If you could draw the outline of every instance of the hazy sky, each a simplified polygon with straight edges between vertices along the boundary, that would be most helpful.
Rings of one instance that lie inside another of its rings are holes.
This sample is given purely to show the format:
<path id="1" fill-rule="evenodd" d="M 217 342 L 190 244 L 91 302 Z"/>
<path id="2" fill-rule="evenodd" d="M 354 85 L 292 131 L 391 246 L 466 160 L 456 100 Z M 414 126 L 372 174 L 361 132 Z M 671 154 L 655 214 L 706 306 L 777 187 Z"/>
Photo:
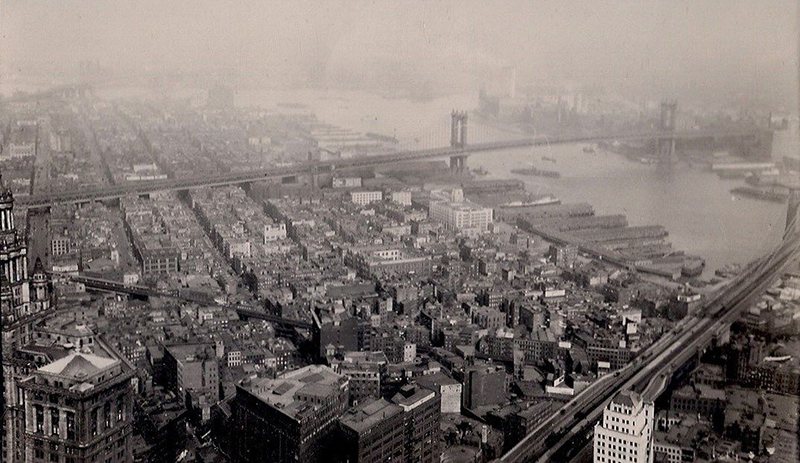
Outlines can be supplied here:
<path id="1" fill-rule="evenodd" d="M 772 102 L 794 101 L 797 92 L 798 12 L 796 0 L 744 1 L 520 1 L 516 2 L 376 1 L 284 1 L 126 0 L 0 0 L 0 72 L 6 75 L 16 70 L 47 69 L 74 74 L 79 60 L 97 60 L 104 69 L 132 72 L 162 72 L 237 69 L 246 74 L 295 78 L 312 72 L 330 82 L 353 78 L 377 80 L 392 78 L 443 85 L 449 77 L 460 87 L 472 87 L 503 66 L 515 65 L 520 83 L 597 84 L 641 91 L 712 93 L 718 95 L 762 94 Z"/>

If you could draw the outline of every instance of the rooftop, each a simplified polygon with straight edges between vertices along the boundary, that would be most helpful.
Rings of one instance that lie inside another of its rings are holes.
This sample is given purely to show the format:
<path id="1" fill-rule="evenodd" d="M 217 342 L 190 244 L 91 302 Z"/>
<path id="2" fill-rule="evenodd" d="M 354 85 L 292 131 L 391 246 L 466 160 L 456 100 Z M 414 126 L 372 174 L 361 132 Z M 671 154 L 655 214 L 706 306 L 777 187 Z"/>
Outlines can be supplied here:
<path id="1" fill-rule="evenodd" d="M 190 344 L 183 344 L 166 346 L 165 350 L 177 360 L 183 362 L 190 362 L 200 359 L 204 359 L 212 355 L 208 350 L 214 350 L 214 345 L 209 343 L 194 343 Z"/>
<path id="2" fill-rule="evenodd" d="M 368 430 L 384 420 L 393 416 L 403 413 L 403 409 L 399 406 L 389 402 L 384 399 L 376 399 L 372 398 L 356 407 L 351 409 L 341 417 L 341 424 L 360 434 Z"/>
<path id="3" fill-rule="evenodd" d="M 122 362 L 119 360 L 87 353 L 76 352 L 39 368 L 36 373 L 38 378 L 35 382 L 43 381 L 46 385 L 53 381 L 53 385 L 81 392 L 89 390 L 111 378 L 122 374 Z"/>
<path id="4" fill-rule="evenodd" d="M 431 399 L 435 396 L 434 392 L 426 388 L 420 387 L 415 387 L 411 385 L 407 385 L 402 387 L 400 391 L 392 397 L 392 402 L 401 406 L 405 410 L 409 410 L 415 408 L 419 405 Z"/>
<path id="5" fill-rule="evenodd" d="M 338 392 L 347 382 L 346 377 L 338 374 L 328 367 L 320 365 L 311 365 L 306 367 L 286 373 L 275 379 L 265 378 L 246 379 L 241 382 L 240 386 L 264 402 L 280 410 L 291 417 L 296 417 L 298 413 L 308 405 L 319 408 L 308 399 L 328 397 Z"/>
<path id="6" fill-rule="evenodd" d="M 641 397 L 637 392 L 631 391 L 625 390 L 627 391 L 621 391 L 612 399 L 612 403 L 624 406 L 629 408 L 636 409 L 641 408 L 643 402 Z"/>
<path id="7" fill-rule="evenodd" d="M 120 362 L 114 359 L 102 357 L 93 354 L 77 353 L 73 353 L 52 363 L 39 368 L 40 372 L 69 377 L 76 378 L 96 373 Z"/>

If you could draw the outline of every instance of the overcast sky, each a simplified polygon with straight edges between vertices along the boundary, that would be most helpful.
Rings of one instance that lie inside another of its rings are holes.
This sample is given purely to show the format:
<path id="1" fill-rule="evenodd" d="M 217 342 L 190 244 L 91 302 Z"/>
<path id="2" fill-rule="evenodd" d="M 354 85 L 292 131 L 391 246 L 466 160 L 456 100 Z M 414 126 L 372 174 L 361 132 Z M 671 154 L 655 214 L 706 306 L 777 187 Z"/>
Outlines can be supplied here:
<path id="1" fill-rule="evenodd" d="M 598 84 L 622 90 L 656 88 L 663 92 L 708 91 L 716 95 L 761 93 L 771 101 L 793 102 L 797 94 L 798 14 L 797 0 L 743 1 L 520 1 L 516 2 L 376 1 L 299 1 L 111 0 L 0 0 L 0 70 L 4 74 L 37 69 L 74 73 L 79 60 L 98 60 L 102 67 L 116 71 L 199 71 L 231 68 L 246 73 L 267 73 L 272 76 L 296 76 L 313 69 L 329 81 L 379 75 L 393 69 L 405 77 L 442 84 L 447 77 L 463 87 L 471 86 L 502 66 L 515 65 L 520 83 L 585 85 Z"/>

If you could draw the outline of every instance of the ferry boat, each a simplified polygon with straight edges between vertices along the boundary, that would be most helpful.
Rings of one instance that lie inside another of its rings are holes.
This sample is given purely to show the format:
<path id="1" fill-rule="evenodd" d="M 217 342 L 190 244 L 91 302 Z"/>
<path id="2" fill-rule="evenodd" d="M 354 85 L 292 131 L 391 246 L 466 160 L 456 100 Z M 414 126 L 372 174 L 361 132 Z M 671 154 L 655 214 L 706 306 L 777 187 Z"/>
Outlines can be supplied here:
<path id="1" fill-rule="evenodd" d="M 737 187 L 730 190 L 733 194 L 752 198 L 782 203 L 788 199 L 788 193 L 784 193 L 776 191 L 762 190 L 762 189 L 746 187 Z"/>
<path id="2" fill-rule="evenodd" d="M 539 206 L 545 205 L 560 204 L 561 200 L 553 195 L 547 195 L 536 199 L 525 201 L 512 201 L 504 204 L 501 206 L 511 208 L 516 207 Z"/>
<path id="3" fill-rule="evenodd" d="M 560 173 L 556 171 L 542 170 L 532 166 L 527 168 L 513 169 L 510 172 L 517 175 L 536 176 L 552 178 L 560 178 Z"/>

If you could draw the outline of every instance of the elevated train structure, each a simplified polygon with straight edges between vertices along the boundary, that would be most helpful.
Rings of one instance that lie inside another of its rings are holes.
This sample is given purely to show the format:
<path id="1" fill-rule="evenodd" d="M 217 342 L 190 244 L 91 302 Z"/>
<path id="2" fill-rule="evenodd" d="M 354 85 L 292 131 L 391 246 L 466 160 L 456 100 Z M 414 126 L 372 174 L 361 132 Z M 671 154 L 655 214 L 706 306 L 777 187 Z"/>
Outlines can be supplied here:
<path id="1" fill-rule="evenodd" d="M 580 440 L 591 432 L 594 425 L 601 416 L 605 407 L 619 390 L 633 390 L 643 394 L 646 400 L 654 400 L 672 380 L 673 375 L 685 365 L 698 357 L 709 346 L 721 339 L 731 323 L 737 319 L 742 310 L 754 303 L 783 273 L 800 260 L 800 231 L 797 226 L 798 215 L 796 211 L 794 218 L 787 221 L 787 227 L 782 243 L 769 254 L 748 266 L 742 273 L 711 298 L 696 315 L 685 319 L 625 367 L 598 380 L 537 427 L 499 460 L 504 462 L 553 461 L 562 457 L 575 447 L 573 440 Z"/>
<path id="2" fill-rule="evenodd" d="M 74 282 L 82 284 L 86 287 L 94 290 L 119 294 L 125 294 L 140 298 L 161 297 L 168 298 L 205 305 L 215 305 L 236 312 L 242 319 L 258 319 L 267 321 L 275 325 L 278 330 L 284 332 L 291 332 L 296 329 L 312 330 L 314 325 L 310 322 L 285 318 L 271 314 L 262 309 L 244 305 L 237 305 L 221 304 L 208 297 L 203 297 L 189 292 L 176 289 L 164 291 L 145 286 L 130 284 L 126 284 L 122 282 L 84 275 L 63 275 Z"/>

